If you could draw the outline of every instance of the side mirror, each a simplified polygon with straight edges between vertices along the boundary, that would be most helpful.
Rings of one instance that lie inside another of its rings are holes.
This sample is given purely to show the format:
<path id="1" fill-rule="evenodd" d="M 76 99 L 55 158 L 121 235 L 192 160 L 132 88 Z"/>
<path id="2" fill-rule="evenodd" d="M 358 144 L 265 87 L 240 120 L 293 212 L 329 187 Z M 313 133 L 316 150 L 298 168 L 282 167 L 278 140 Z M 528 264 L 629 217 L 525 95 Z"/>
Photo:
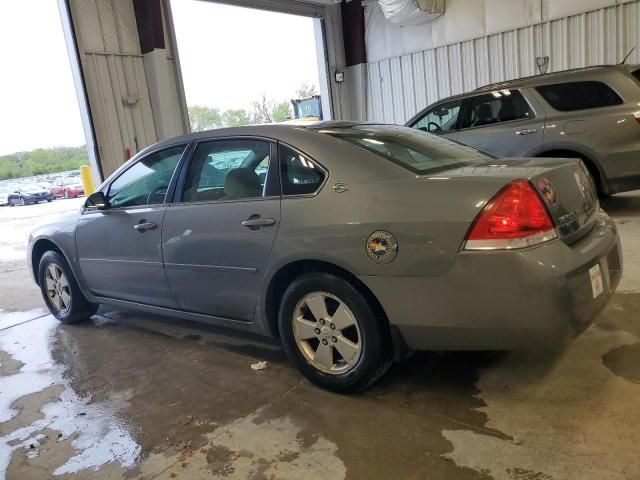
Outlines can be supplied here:
<path id="1" fill-rule="evenodd" d="M 86 200 L 84 206 L 88 209 L 100 209 L 100 210 L 108 208 L 108 202 L 105 195 L 102 191 L 97 191 L 90 195 Z"/>

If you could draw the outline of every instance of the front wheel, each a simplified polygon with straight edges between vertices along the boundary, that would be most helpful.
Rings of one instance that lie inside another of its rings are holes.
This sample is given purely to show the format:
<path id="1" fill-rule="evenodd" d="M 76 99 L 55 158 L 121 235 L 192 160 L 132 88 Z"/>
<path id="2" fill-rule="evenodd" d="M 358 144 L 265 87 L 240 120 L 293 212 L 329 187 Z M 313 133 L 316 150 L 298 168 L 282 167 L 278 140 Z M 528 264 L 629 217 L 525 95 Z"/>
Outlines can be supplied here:
<path id="1" fill-rule="evenodd" d="M 339 277 L 326 273 L 308 273 L 294 280 L 284 293 L 279 310 L 279 329 L 285 351 L 292 362 L 308 380 L 326 389 L 341 393 L 349 393 L 364 390 L 381 378 L 391 364 L 391 351 L 386 321 L 373 305 L 351 284 Z"/>
<path id="2" fill-rule="evenodd" d="M 68 264 L 62 255 L 55 251 L 48 251 L 42 257 L 39 264 L 38 277 L 41 292 L 47 306 L 53 316 L 63 323 L 76 323 L 89 318 L 97 311 L 97 305 L 87 301 L 79 287 Z"/>

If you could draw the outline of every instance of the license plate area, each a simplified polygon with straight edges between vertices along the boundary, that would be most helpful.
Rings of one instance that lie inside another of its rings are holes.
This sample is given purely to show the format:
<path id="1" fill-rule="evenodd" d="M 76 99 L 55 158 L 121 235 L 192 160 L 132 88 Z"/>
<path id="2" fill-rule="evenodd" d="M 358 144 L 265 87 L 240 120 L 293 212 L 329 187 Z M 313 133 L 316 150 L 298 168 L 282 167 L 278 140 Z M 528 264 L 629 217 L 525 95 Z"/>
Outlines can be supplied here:
<path id="1" fill-rule="evenodd" d="M 604 291 L 604 285 L 603 274 L 600 262 L 590 268 L 588 272 L 589 273 L 593 298 L 596 298 L 601 295 Z"/>

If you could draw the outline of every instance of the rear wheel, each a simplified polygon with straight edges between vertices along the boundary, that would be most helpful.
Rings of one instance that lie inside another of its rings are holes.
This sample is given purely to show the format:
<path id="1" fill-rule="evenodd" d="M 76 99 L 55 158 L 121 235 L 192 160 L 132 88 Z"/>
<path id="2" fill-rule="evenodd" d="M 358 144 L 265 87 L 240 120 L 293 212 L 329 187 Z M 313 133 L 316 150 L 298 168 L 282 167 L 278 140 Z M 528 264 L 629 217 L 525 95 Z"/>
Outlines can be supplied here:
<path id="1" fill-rule="evenodd" d="M 47 306 L 53 316 L 63 323 L 76 323 L 91 317 L 97 310 L 97 305 L 87 301 L 79 287 L 68 264 L 62 255 L 55 251 L 48 251 L 42 257 L 39 264 L 38 277 L 41 292 Z"/>
<path id="2" fill-rule="evenodd" d="M 279 311 L 279 328 L 285 351 L 292 362 L 308 380 L 324 388 L 341 393 L 357 392 L 365 389 L 381 378 L 391 364 L 391 350 L 385 320 L 359 291 L 342 278 L 326 273 L 310 273 L 297 278 L 284 292 Z"/>

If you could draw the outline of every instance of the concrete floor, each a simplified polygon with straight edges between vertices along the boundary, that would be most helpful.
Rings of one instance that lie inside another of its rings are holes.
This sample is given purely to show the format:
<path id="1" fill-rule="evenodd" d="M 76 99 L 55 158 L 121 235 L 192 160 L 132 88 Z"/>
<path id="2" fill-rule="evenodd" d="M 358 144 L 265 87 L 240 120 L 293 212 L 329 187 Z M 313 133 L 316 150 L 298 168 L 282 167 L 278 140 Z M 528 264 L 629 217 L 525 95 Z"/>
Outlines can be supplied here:
<path id="1" fill-rule="evenodd" d="M 57 201 L 50 205 L 0 209 L 0 474 L 12 479 L 77 478 L 370 479 L 640 479 L 640 407 L 640 192 L 611 198 L 604 206 L 617 220 L 622 237 L 626 272 L 617 295 L 595 324 L 561 352 L 415 354 L 409 361 L 394 366 L 380 384 L 362 395 L 337 396 L 311 386 L 290 367 L 277 344 L 205 326 L 129 312 L 103 310 L 90 322 L 74 326 L 61 325 L 48 315 L 24 265 L 21 238 L 37 216 L 77 207 L 77 201 Z M 250 369 L 251 363 L 267 359 L 268 367 L 260 372 Z"/>

